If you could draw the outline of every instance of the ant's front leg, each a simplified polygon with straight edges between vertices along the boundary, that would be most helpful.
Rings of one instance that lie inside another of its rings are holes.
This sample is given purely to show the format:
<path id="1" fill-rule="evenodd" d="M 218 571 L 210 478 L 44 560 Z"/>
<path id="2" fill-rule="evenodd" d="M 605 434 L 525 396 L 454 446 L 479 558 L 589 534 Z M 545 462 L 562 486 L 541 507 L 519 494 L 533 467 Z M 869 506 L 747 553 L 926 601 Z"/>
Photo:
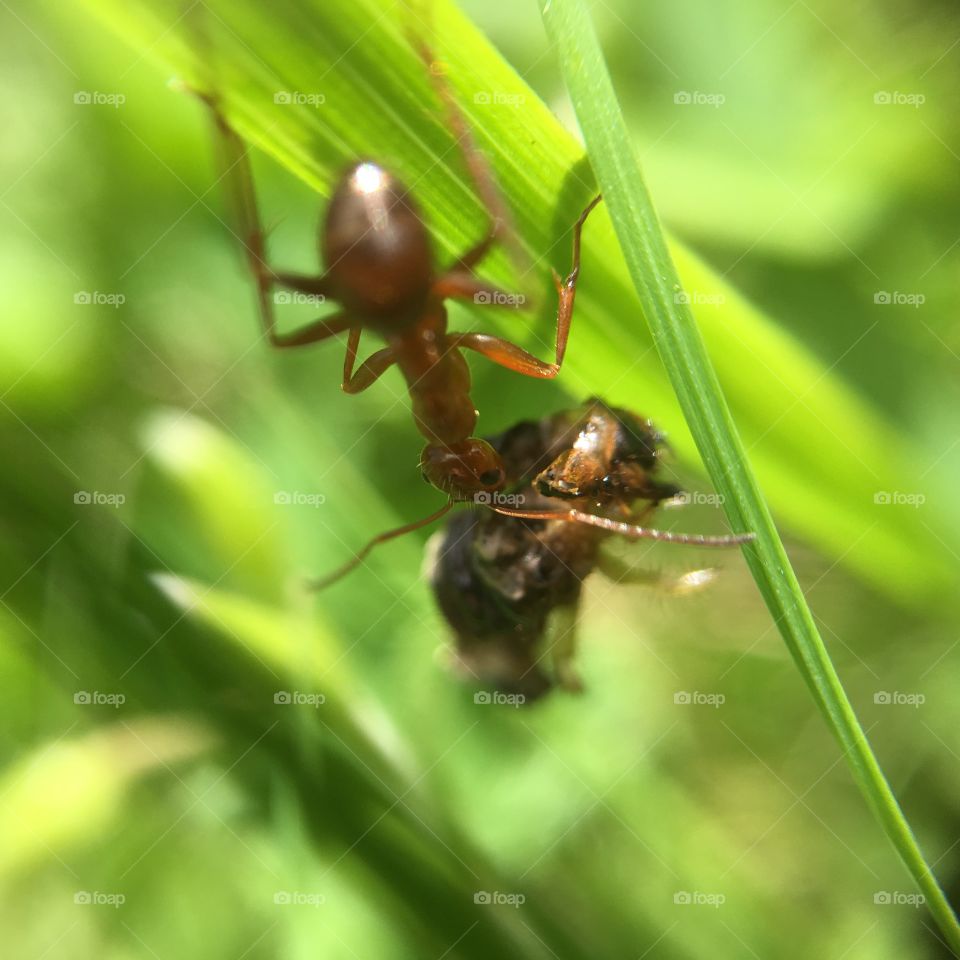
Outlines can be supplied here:
<path id="1" fill-rule="evenodd" d="M 222 178 L 226 181 L 237 234 L 243 245 L 247 262 L 256 280 L 259 310 L 264 331 L 272 345 L 279 348 L 298 347 L 324 340 L 349 328 L 352 323 L 350 318 L 339 314 L 310 324 L 300 330 L 282 334 L 277 332 L 273 306 L 273 285 L 280 285 L 307 294 L 324 298 L 330 294 L 329 285 L 324 276 L 309 276 L 273 270 L 268 264 L 265 234 L 261 222 L 249 155 L 246 145 L 226 119 L 213 96 L 190 89 L 209 107 L 217 132 L 221 155 Z"/>
<path id="2" fill-rule="evenodd" d="M 562 282 L 555 272 L 554 277 L 558 295 L 558 306 L 554 364 L 539 360 L 515 344 L 502 338 L 483 334 L 450 334 L 447 339 L 455 346 L 476 351 L 497 363 L 522 374 L 540 378 L 554 378 L 558 373 L 564 358 L 574 311 L 576 288 L 580 270 L 582 228 L 589 214 L 601 200 L 597 195 L 582 212 L 573 227 L 573 264 L 570 272 Z M 522 302 L 470 276 L 449 273 L 438 280 L 433 289 L 447 297 L 472 298 L 475 303 L 503 306 L 514 306 Z"/>

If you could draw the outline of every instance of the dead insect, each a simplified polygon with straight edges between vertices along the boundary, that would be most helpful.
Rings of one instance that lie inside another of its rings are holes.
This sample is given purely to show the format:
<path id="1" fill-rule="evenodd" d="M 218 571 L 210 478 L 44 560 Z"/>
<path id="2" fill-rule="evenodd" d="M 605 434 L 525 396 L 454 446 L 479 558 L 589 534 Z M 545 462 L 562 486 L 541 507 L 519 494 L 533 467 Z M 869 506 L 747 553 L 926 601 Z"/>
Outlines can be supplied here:
<path id="1" fill-rule="evenodd" d="M 525 421 L 489 441 L 501 456 L 508 477 L 505 492 L 491 495 L 490 510 L 458 513 L 431 539 L 426 563 L 434 596 L 454 636 L 454 658 L 458 672 L 500 692 L 531 703 L 556 685 L 578 691 L 582 685 L 573 665 L 576 618 L 584 579 L 597 568 L 622 579 L 623 571 L 599 552 L 602 542 L 612 535 L 709 546 L 730 546 L 753 540 L 753 534 L 712 537 L 666 532 L 642 526 L 660 504 L 678 497 L 680 488 L 657 478 L 664 440 L 650 421 L 594 398 L 581 407 L 537 421 Z M 693 571 L 675 584 L 691 586 L 710 578 L 710 571 Z M 657 575 L 647 573 L 643 579 L 656 581 Z"/>

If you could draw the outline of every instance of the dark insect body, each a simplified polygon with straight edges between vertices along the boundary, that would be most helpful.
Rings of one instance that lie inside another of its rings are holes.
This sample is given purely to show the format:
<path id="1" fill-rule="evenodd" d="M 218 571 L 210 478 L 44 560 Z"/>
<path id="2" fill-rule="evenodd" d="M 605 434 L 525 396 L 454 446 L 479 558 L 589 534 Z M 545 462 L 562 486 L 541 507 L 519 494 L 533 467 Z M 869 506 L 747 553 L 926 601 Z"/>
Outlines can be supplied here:
<path id="1" fill-rule="evenodd" d="M 658 478 L 658 465 L 665 447 L 663 438 L 650 421 L 594 398 L 579 408 L 536 421 L 525 421 L 489 441 L 502 458 L 508 478 L 505 492 L 493 496 L 491 505 L 510 504 L 510 514 L 476 510 L 455 515 L 430 542 L 429 574 L 435 598 L 454 635 L 455 663 L 460 673 L 500 693 L 519 696 L 523 702 L 532 702 L 557 685 L 569 690 L 581 689 L 573 664 L 575 623 L 584 579 L 599 568 L 622 579 L 622 571 L 599 552 L 603 541 L 615 535 L 637 538 L 653 532 L 653 539 L 712 546 L 733 545 L 751 536 L 704 537 L 655 531 L 640 526 L 662 503 L 678 497 L 681 489 Z M 691 585 L 709 579 L 709 571 L 695 571 L 677 583 Z M 568 511 L 591 516 L 601 524 L 568 521 Z M 643 580 L 658 580 L 655 574 L 645 573 Z"/>

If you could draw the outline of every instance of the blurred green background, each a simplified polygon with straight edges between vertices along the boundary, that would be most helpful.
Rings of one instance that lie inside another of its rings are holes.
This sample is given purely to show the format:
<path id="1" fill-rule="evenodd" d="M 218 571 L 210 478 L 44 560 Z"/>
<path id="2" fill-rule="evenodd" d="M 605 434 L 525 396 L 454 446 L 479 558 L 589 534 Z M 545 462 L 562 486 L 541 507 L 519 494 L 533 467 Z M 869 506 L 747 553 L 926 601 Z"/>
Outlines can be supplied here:
<path id="1" fill-rule="evenodd" d="M 418 568 L 426 533 L 385 547 L 347 581 L 315 600 L 295 589 L 300 574 L 329 570 L 373 532 L 433 510 L 438 497 L 417 478 L 418 441 L 397 374 L 357 398 L 342 396 L 337 345 L 278 356 L 260 342 L 251 288 L 224 224 L 206 120 L 196 103 L 171 91 L 150 50 L 125 46 L 93 0 L 81 11 L 50 2 L 0 4 L 3 94 L 0 415 L 4 505 L 0 543 L 0 907 L 5 957 L 261 957 L 864 958 L 949 956 L 852 783 L 737 554 L 710 557 L 723 574 L 707 592 L 680 599 L 591 579 L 583 608 L 581 666 L 588 692 L 521 711 L 482 705 L 443 668 L 446 633 Z M 959 316 L 960 14 L 952 4 L 871 0 L 839 8 L 824 1 L 642 4 L 611 0 L 593 10 L 662 220 L 890 424 L 890 465 L 913 483 L 877 503 L 957 560 L 960 549 Z M 948 588 L 911 605 L 794 536 L 790 552 L 840 674 L 928 856 L 951 896 L 960 895 L 957 601 Z M 461 5 L 562 120 L 571 117 L 533 4 L 467 0 Z M 274 164 L 258 157 L 257 173 L 276 263 L 310 270 L 321 198 Z M 580 400 L 565 384 L 530 383 L 484 363 L 471 363 L 485 433 Z M 696 551 L 634 545 L 620 550 L 631 562 L 677 572 L 705 563 Z M 678 416 L 637 395 L 629 404 L 676 433 Z M 707 505 L 668 518 L 693 531 L 717 522 Z M 705 490 L 696 463 L 676 463 L 681 482 Z M 676 703 L 692 691 L 722 695 L 722 706 Z M 157 44 L 179 29 L 158 3 Z M 343 41 L 343 51 L 365 44 L 362 28 Z"/>

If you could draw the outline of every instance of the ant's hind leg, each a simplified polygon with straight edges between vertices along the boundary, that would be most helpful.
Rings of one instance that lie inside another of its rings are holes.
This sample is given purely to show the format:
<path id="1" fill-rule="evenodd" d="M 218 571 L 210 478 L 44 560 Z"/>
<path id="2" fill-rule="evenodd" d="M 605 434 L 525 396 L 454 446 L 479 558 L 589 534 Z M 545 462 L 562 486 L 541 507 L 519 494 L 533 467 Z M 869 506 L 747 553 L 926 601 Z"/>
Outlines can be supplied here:
<path id="1" fill-rule="evenodd" d="M 186 88 L 204 102 L 210 111 L 216 129 L 222 172 L 219 179 L 225 181 L 234 225 L 231 229 L 242 243 L 248 265 L 256 280 L 259 309 L 264 332 L 275 347 L 293 347 L 315 342 L 344 330 L 350 324 L 339 317 L 330 318 L 289 334 L 277 334 L 273 307 L 272 288 L 277 284 L 311 295 L 325 297 L 330 293 L 325 278 L 273 271 L 267 260 L 265 233 L 261 222 L 251 166 L 247 146 L 231 126 L 221 111 L 214 96 Z"/>

